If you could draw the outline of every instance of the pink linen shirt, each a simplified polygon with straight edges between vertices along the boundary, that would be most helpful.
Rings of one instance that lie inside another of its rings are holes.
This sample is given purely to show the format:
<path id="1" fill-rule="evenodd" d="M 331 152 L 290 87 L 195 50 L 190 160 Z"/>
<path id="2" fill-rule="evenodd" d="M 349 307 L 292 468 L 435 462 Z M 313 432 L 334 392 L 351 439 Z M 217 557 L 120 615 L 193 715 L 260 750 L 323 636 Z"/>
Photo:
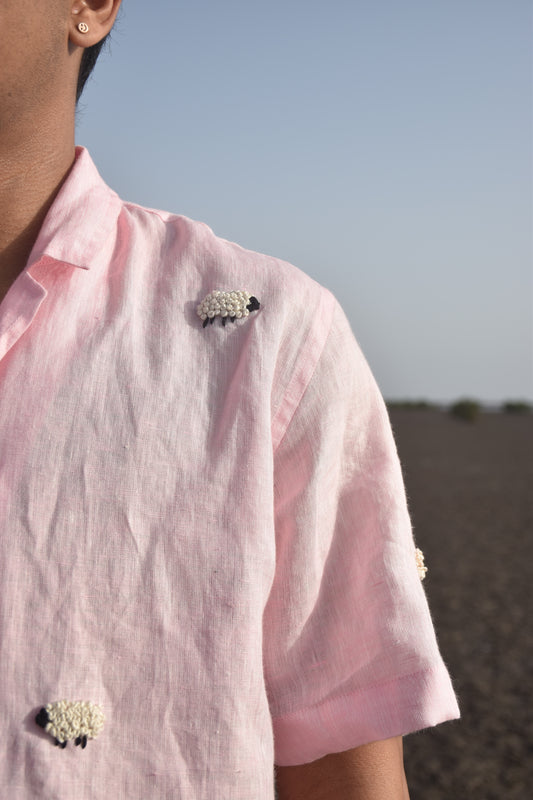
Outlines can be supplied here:
<path id="1" fill-rule="evenodd" d="M 439 652 L 416 562 L 400 467 L 383 400 L 335 297 L 295 267 L 222 240 L 202 223 L 123 202 L 101 180 L 86 150 L 77 147 L 77 161 L 47 216 L 28 263 L 0 305 L 0 558 L 1 580 L 0 607 L 0 797 L 12 799 L 273 800 L 275 765 L 295 765 L 375 740 L 411 732 L 459 716 L 455 695 Z M 61 699 L 100 703 L 107 718 L 102 732 L 82 750 L 71 742 L 62 750 L 34 721 L 40 707 Z M 195 309 L 214 289 L 248 291 L 260 300 L 260 309 L 226 327 L 218 320 L 204 328 Z"/>

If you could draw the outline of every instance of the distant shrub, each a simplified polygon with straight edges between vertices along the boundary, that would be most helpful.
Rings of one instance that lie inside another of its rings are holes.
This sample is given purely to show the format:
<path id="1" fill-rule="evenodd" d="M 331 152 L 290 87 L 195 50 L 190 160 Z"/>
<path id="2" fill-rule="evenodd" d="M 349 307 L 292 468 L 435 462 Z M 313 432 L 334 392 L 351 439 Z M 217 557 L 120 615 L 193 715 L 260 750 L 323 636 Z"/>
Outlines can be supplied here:
<path id="1" fill-rule="evenodd" d="M 518 414 L 526 414 L 531 413 L 532 409 L 532 405 L 524 401 L 507 401 L 502 405 L 502 409 L 505 413 Z"/>
<path id="2" fill-rule="evenodd" d="M 435 405 L 425 400 L 388 400 L 387 403 L 388 408 L 395 409 L 404 409 L 425 410 L 436 409 Z"/>
<path id="3" fill-rule="evenodd" d="M 477 401 L 470 399 L 462 399 L 454 403 L 450 408 L 451 415 L 459 419 L 469 422 L 474 422 L 477 418 L 481 410 L 481 406 Z"/>

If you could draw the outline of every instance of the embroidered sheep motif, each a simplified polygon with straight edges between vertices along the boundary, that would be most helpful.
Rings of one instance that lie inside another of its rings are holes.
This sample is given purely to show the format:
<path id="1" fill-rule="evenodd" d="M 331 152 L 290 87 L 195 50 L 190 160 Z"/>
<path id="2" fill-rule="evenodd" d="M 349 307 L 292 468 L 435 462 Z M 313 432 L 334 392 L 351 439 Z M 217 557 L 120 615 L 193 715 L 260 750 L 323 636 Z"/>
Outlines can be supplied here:
<path id="1" fill-rule="evenodd" d="M 207 295 L 204 299 L 197 307 L 197 314 L 203 321 L 204 329 L 208 323 L 212 324 L 217 316 L 221 317 L 223 327 L 229 319 L 233 323 L 238 319 L 247 317 L 250 312 L 260 309 L 260 304 L 256 297 L 253 296 L 245 290 L 228 292 L 220 290 L 215 290 Z"/>
<path id="2" fill-rule="evenodd" d="M 419 577 L 421 581 L 424 580 L 426 574 L 429 569 L 425 566 L 424 559 L 424 555 L 422 551 L 417 547 L 415 551 L 416 564 L 418 572 Z"/>
<path id="3" fill-rule="evenodd" d="M 50 703 L 41 709 L 35 719 L 36 723 L 55 739 L 55 744 L 63 749 L 67 746 L 68 740 L 74 740 L 76 746 L 81 745 L 82 749 L 86 747 L 88 739 L 95 739 L 103 728 L 105 718 L 101 706 L 88 702 L 63 700 Z"/>

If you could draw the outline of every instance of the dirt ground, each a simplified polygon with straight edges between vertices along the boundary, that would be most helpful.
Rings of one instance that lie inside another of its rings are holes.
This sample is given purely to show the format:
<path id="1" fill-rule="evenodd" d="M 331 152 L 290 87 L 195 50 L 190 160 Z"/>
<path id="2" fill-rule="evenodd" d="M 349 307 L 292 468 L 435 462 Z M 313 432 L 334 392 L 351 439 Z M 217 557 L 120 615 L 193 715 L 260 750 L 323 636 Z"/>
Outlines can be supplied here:
<path id="1" fill-rule="evenodd" d="M 425 553 L 428 570 L 425 585 L 443 656 L 450 670 L 462 712 L 462 719 L 405 738 L 405 761 L 412 800 L 527 800 L 533 796 L 533 622 L 533 415 L 484 413 L 473 423 L 462 422 L 441 411 L 391 408 L 390 414 L 404 473 L 417 544 Z"/>

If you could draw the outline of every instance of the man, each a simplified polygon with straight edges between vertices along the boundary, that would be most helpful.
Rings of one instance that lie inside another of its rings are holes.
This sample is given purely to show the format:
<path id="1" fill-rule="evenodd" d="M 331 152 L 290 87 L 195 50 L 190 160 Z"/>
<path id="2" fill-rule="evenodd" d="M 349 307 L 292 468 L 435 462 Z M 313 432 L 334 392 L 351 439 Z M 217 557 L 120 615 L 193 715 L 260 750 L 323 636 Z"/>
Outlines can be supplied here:
<path id="1" fill-rule="evenodd" d="M 340 308 L 330 294 L 293 267 L 217 239 L 205 225 L 122 202 L 101 181 L 86 151 L 74 147 L 74 118 L 80 77 L 113 25 L 121 0 L 8 0 L 1 5 L 0 142 L 0 274 L 1 564 L 0 626 L 2 747 L 0 796 L 12 798 L 181 798 L 185 800 L 267 800 L 277 788 L 281 800 L 398 800 L 407 798 L 401 735 L 458 716 L 456 700 L 438 650 L 418 574 L 399 466 L 383 402 Z M 101 735 L 77 705 L 56 726 L 50 704 L 64 700 L 99 705 L 106 717 Z M 238 314 L 211 293 L 241 291 L 247 305 Z M 208 316 L 196 313 L 207 296 Z"/>

